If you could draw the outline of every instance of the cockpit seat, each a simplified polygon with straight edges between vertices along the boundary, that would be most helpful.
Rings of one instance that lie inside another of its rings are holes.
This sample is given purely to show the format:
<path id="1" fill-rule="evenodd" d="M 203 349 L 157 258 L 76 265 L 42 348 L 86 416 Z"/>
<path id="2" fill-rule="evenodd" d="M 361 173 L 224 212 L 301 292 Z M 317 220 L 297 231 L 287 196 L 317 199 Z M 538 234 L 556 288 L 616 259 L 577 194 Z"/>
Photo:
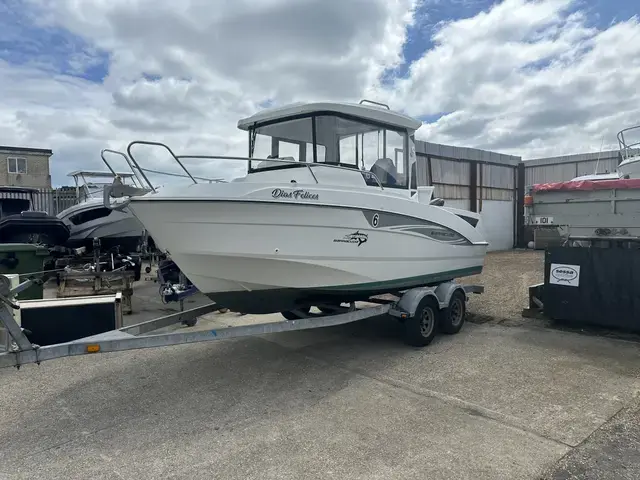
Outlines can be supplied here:
<path id="1" fill-rule="evenodd" d="M 387 158 L 379 158 L 374 164 L 371 168 L 370 172 L 376 175 L 382 184 L 390 186 L 397 185 L 397 177 L 398 173 L 396 168 L 391 159 Z"/>

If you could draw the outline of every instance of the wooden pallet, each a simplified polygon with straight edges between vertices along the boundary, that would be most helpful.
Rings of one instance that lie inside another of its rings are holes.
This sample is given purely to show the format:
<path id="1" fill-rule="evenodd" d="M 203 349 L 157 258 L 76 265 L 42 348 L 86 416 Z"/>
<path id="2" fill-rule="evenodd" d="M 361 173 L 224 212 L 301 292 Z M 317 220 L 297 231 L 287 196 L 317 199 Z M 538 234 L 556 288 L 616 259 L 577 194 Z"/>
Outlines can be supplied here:
<path id="1" fill-rule="evenodd" d="M 61 298 L 102 295 L 112 295 L 120 292 L 122 295 L 122 313 L 130 315 L 133 311 L 132 304 L 134 273 L 130 271 L 119 271 L 117 272 L 63 272 L 60 276 L 60 281 L 57 290 L 57 298 Z"/>

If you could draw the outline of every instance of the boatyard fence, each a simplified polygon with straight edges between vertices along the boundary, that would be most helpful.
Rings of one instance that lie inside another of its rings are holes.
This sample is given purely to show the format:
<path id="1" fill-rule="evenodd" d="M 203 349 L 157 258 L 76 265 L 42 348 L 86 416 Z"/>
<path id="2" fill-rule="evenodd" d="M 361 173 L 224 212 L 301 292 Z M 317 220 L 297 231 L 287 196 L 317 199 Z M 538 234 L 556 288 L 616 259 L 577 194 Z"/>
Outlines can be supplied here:
<path id="1" fill-rule="evenodd" d="M 22 191 L 0 191 L 0 198 L 11 198 L 29 200 L 32 202 L 31 210 L 47 212 L 50 215 L 54 216 L 77 203 L 76 198 L 76 193 L 75 188 L 40 188 L 32 192 Z"/>

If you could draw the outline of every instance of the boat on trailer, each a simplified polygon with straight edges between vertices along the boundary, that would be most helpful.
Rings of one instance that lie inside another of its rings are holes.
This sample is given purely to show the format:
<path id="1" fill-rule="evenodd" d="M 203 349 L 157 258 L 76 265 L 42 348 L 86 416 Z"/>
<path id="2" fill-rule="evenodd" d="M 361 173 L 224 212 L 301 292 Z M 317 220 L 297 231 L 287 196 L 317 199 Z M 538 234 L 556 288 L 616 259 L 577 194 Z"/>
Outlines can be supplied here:
<path id="1" fill-rule="evenodd" d="M 640 134 L 640 125 L 621 130 L 617 135 L 619 141 L 621 162 L 613 173 L 597 173 L 576 177 L 569 181 L 535 184 L 529 187 L 525 200 L 525 217 L 527 225 L 548 232 L 555 232 L 562 244 L 575 246 L 604 245 L 620 245 L 635 248 L 640 247 L 640 155 L 640 141 L 636 142 L 629 139 Z"/>
<path id="2" fill-rule="evenodd" d="M 139 188 L 143 188 L 136 180 L 136 176 L 131 172 L 114 172 L 79 170 L 69 174 L 74 180 L 76 191 L 76 204 L 60 212 L 57 217 L 65 223 L 71 232 L 66 244 L 70 248 L 84 247 L 91 251 L 94 237 L 100 239 L 102 248 L 107 249 L 118 247 L 125 252 L 135 252 L 141 244 L 144 233 L 144 228 L 137 218 L 127 210 L 118 210 L 106 208 L 103 201 L 103 191 L 105 186 L 112 184 L 116 175 L 125 183 Z"/>
<path id="3" fill-rule="evenodd" d="M 286 312 L 289 317 L 304 316 L 312 306 L 331 308 L 377 295 L 417 288 L 481 273 L 488 244 L 478 226 L 480 216 L 476 213 L 444 206 L 442 200 L 433 197 L 433 187 L 418 186 L 414 134 L 422 122 L 366 99 L 358 104 L 338 103 L 307 103 L 266 110 L 239 121 L 237 127 L 248 132 L 249 144 L 248 157 L 194 156 L 198 158 L 247 161 L 247 175 L 228 183 L 199 183 L 184 166 L 181 160 L 168 146 L 155 142 L 133 141 L 128 148 L 129 156 L 139 171 L 143 172 L 131 151 L 134 145 L 164 146 L 192 180 L 191 185 L 168 185 L 146 193 L 115 184 L 105 196 L 106 206 L 113 209 L 112 197 L 119 197 L 119 207 L 126 206 L 198 289 L 221 306 L 240 313 Z"/>

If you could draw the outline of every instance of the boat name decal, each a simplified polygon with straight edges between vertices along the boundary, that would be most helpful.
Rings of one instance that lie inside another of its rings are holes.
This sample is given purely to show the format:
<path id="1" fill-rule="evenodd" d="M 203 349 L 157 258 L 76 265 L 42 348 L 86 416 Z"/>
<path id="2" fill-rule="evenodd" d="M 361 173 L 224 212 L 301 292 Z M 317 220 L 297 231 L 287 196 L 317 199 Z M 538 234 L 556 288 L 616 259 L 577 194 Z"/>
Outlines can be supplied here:
<path id="1" fill-rule="evenodd" d="M 458 235 L 454 232 L 446 230 L 429 230 L 429 234 L 434 237 L 441 237 L 452 238 L 452 239 L 457 237 Z"/>
<path id="2" fill-rule="evenodd" d="M 346 235 L 342 238 L 338 239 L 334 239 L 333 242 L 340 243 L 344 243 L 357 244 L 359 248 L 359 246 L 367 242 L 368 238 L 368 234 L 357 231 Z"/>
<path id="3" fill-rule="evenodd" d="M 316 193 L 311 193 L 305 190 L 294 190 L 288 191 L 278 188 L 277 188 L 272 191 L 272 197 L 276 199 L 280 198 L 302 200 L 318 200 L 320 196 Z"/>

